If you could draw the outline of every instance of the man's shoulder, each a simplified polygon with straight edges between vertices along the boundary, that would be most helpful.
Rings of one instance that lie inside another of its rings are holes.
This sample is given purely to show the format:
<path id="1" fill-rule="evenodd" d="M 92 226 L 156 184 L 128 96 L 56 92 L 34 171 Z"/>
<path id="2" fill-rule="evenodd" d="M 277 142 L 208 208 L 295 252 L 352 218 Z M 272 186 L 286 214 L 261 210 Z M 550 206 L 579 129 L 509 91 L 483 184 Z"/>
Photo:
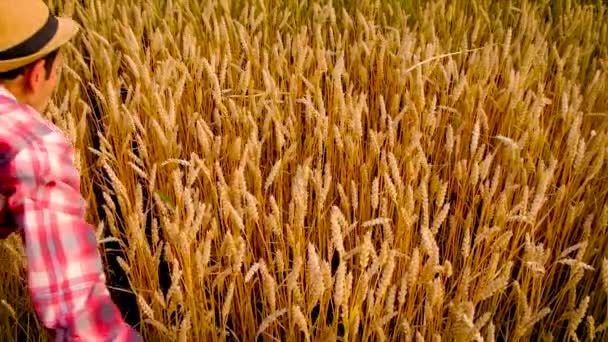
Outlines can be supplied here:
<path id="1" fill-rule="evenodd" d="M 31 107 L 15 102 L 0 104 L 0 118 L 2 123 L 0 126 L 0 153 L 0 161 L 9 159 L 25 149 L 38 147 L 41 145 L 52 145 L 64 147 L 70 143 L 67 138 L 59 128 L 49 121 L 43 118 L 34 110 Z"/>
<path id="2" fill-rule="evenodd" d="M 25 188 L 52 181 L 60 181 L 78 190 L 79 175 L 73 164 L 73 147 L 66 135 L 57 127 L 43 118 L 35 111 L 27 106 L 18 105 L 9 110 L 0 106 L 0 171 L 4 170 L 7 180 L 21 184 Z"/>

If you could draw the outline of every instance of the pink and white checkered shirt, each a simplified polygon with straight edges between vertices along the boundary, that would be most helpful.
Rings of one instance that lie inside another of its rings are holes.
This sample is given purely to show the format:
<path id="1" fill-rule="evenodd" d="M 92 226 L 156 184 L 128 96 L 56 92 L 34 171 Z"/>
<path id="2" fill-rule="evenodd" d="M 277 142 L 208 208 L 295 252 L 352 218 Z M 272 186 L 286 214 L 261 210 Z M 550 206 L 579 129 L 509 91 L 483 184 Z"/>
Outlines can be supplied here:
<path id="1" fill-rule="evenodd" d="M 79 175 L 72 162 L 73 150 L 67 139 L 59 130 L 30 107 L 20 103 L 4 88 L 0 86 L 0 194 L 9 199 L 0 207 L 0 239 L 13 232 L 19 233 L 23 239 L 28 265 L 28 287 L 38 318 L 55 337 L 55 341 L 142 341 L 141 336 L 131 327 L 123 321 L 121 314 L 111 299 L 105 283 L 105 277 L 93 227 L 85 222 L 85 203 L 79 188 Z"/>

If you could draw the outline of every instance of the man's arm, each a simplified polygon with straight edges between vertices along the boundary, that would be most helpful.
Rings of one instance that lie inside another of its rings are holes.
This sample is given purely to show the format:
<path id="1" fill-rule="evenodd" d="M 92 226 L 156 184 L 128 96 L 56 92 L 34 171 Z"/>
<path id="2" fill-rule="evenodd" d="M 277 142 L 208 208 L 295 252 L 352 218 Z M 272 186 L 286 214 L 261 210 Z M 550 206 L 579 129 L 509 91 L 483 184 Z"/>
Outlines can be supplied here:
<path id="1" fill-rule="evenodd" d="M 121 314 L 112 301 L 105 283 L 105 278 L 93 228 L 84 221 L 85 205 L 79 190 L 79 175 L 73 165 L 71 148 L 59 133 L 52 133 L 36 141 L 19 153 L 14 160 L 18 183 L 15 194 L 10 198 L 10 206 L 18 226 L 22 229 L 28 264 L 28 285 L 35 309 L 44 326 L 53 332 L 56 341 L 141 341 L 141 337 L 123 321 Z"/>

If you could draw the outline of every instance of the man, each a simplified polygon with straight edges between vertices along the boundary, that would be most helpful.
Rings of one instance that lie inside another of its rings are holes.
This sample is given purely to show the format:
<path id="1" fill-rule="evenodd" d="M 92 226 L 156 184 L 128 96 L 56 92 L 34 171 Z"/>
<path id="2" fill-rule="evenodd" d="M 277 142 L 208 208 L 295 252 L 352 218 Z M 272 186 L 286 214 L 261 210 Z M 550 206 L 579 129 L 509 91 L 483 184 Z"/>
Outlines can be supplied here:
<path id="1" fill-rule="evenodd" d="M 58 70 L 62 57 L 59 49 L 77 34 L 78 26 L 71 19 L 54 17 L 42 0 L 1 0 L 0 5 L 0 195 L 4 199 L 0 205 L 0 238 L 17 231 L 23 239 L 27 259 L 28 287 L 38 318 L 58 341 L 142 341 L 141 336 L 124 322 L 119 311 L 112 301 L 107 288 L 93 228 L 85 222 L 85 203 L 79 192 L 79 175 L 72 162 L 73 150 L 65 136 L 55 127 L 41 116 L 59 80 Z"/>

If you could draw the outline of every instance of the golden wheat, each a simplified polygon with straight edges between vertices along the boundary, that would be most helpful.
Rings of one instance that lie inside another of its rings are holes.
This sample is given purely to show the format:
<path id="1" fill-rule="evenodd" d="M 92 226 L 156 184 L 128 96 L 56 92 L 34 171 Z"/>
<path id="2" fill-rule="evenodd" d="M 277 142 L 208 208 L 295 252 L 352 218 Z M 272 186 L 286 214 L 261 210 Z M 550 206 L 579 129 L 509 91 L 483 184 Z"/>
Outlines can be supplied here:
<path id="1" fill-rule="evenodd" d="M 60 89 L 46 116 L 63 129 L 77 148 L 74 159 L 82 175 L 82 191 L 89 203 L 88 220 L 95 224 L 113 295 L 122 306 L 121 292 L 134 292 L 131 302 L 140 309 L 135 323 L 148 340 L 184 341 L 269 338 L 284 340 L 527 340 L 536 335 L 546 339 L 603 340 L 608 336 L 608 183 L 604 174 L 608 136 L 608 8 L 602 2 L 536 2 L 520 0 L 505 4 L 485 0 L 410 2 L 391 1 L 351 2 L 193 1 L 126 0 L 48 1 L 58 12 L 75 17 L 85 30 L 65 51 L 67 59 Z M 0 254 L 7 263 L 0 286 L 0 339 L 46 339 L 26 299 L 22 250 L 17 238 L 0 243 Z"/>

